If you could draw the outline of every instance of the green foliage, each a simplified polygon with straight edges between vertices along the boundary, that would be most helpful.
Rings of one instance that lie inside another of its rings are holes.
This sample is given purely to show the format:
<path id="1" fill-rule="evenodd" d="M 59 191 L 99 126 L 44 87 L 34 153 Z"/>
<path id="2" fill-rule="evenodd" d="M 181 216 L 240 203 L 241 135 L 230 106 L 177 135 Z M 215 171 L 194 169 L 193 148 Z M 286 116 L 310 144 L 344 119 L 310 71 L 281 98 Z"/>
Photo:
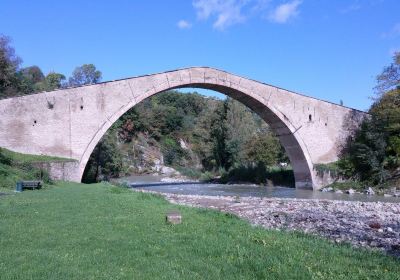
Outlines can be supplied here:
<path id="1" fill-rule="evenodd" d="M 45 79 L 45 77 L 43 73 L 39 67 L 37 66 L 32 66 L 24 68 L 23 68 L 17 73 L 20 83 L 19 87 L 21 92 L 25 94 L 31 93 L 40 90 L 41 86 L 42 86 Z"/>
<path id="2" fill-rule="evenodd" d="M 182 159 L 187 157 L 187 152 L 177 143 L 175 139 L 169 137 L 165 137 L 162 141 L 162 150 L 164 157 L 164 163 L 168 165 L 177 166 L 182 165 L 180 164 Z"/>
<path id="3" fill-rule="evenodd" d="M 357 135 L 355 141 L 351 147 L 350 153 L 358 174 L 360 175 L 360 179 L 363 180 L 374 179 L 375 183 L 382 183 L 389 175 L 384 166 L 385 154 L 387 143 L 383 134 L 379 131 L 374 130 L 368 121 L 363 124 L 361 129 Z"/>
<path id="4" fill-rule="evenodd" d="M 10 37 L 5 36 L 0 34 L 0 96 L 5 97 L 15 95 L 18 91 L 18 84 L 17 71 L 21 63 L 21 59 L 16 55 L 14 48 L 10 44 L 11 40 Z"/>
<path id="5" fill-rule="evenodd" d="M 351 163 L 359 179 L 363 181 L 370 181 L 375 184 L 382 183 L 388 180 L 392 175 L 400 166 L 400 143 L 399 139 L 400 131 L 400 127 L 399 123 L 400 117 L 400 90 L 394 90 L 387 93 L 383 94 L 381 98 L 375 102 L 370 111 L 371 117 L 364 120 L 354 137 L 354 141 L 349 143 L 348 152 L 343 159 Z"/>
<path id="6" fill-rule="evenodd" d="M 6 165 L 11 165 L 12 163 L 12 157 L 6 153 L 5 154 L 5 150 L 2 148 L 0 148 L 0 163 Z"/>
<path id="7" fill-rule="evenodd" d="M 251 110 L 246 107 L 242 104 L 228 97 L 225 102 L 226 115 L 224 121 L 224 126 L 226 130 L 225 140 L 226 165 L 222 167 L 229 168 L 236 165 L 245 164 L 247 160 L 246 148 L 250 139 L 257 134 L 257 128 L 256 117 Z"/>
<path id="8" fill-rule="evenodd" d="M 264 134 L 258 135 L 252 138 L 246 143 L 247 149 L 246 148 L 247 153 L 247 157 L 250 161 L 258 164 L 261 163 L 265 165 L 265 166 L 269 166 L 276 165 L 281 157 L 282 148 L 277 137 L 272 134 L 268 133 L 269 134 Z"/>
<path id="9" fill-rule="evenodd" d="M 267 178 L 268 174 L 267 169 L 262 163 L 257 165 L 242 165 L 231 168 L 228 172 L 224 173 L 221 177 L 220 182 L 224 183 L 233 182 L 238 182 L 253 183 L 262 184 L 266 183 Z"/>
<path id="10" fill-rule="evenodd" d="M 118 177 L 123 170 L 122 156 L 117 146 L 115 132 L 112 130 L 103 137 L 96 146 L 90 157 L 86 167 L 83 175 L 82 182 L 87 183 L 99 182 L 104 180 L 108 181 L 109 177 Z"/>
<path id="11" fill-rule="evenodd" d="M 50 72 L 45 78 L 43 82 L 38 85 L 38 89 L 42 91 L 50 91 L 61 88 L 63 86 L 66 79 L 66 77 L 62 74 L 54 72 Z"/>
<path id="12" fill-rule="evenodd" d="M 335 182 L 329 185 L 328 187 L 332 187 L 335 190 L 340 190 L 345 191 L 351 189 L 356 190 L 360 192 L 362 192 L 365 190 L 366 186 L 364 183 L 357 181 L 351 180 L 347 180 L 349 181 L 341 182 Z"/>
<path id="13" fill-rule="evenodd" d="M 34 84 L 41 82 L 45 79 L 45 77 L 43 73 L 39 67 L 37 66 L 29 66 L 31 67 L 26 67 L 21 69 L 20 72 L 24 77 L 25 78 L 30 81 Z"/>
<path id="14" fill-rule="evenodd" d="M 98 70 L 96 69 L 95 65 L 91 64 L 82 64 L 84 65 L 75 68 L 72 74 L 72 75 L 69 79 L 69 86 L 79 86 L 88 84 L 92 84 L 100 82 L 102 77 L 102 73 Z"/>
<path id="15" fill-rule="evenodd" d="M 199 170 L 191 167 L 185 167 L 180 166 L 176 167 L 177 171 L 181 172 L 179 173 L 189 178 L 196 179 L 200 179 L 203 173 Z"/>
<path id="16" fill-rule="evenodd" d="M 139 155 L 135 152 L 129 152 L 139 150 L 134 145 L 149 148 L 154 147 L 162 152 L 165 164 L 185 170 L 194 170 L 198 179 L 201 173 L 210 172 L 202 177 L 207 177 L 213 174 L 218 175 L 220 169 L 229 170 L 238 166 L 251 164 L 258 165 L 272 166 L 282 161 L 288 161 L 278 140 L 271 132 L 266 124 L 255 114 L 239 102 L 229 98 L 224 101 L 210 98 L 206 98 L 196 93 L 183 94 L 175 91 L 169 91 L 154 96 L 145 100 L 124 114 L 113 126 L 112 130 L 117 132 L 118 139 L 112 138 L 116 146 L 118 141 L 125 147 L 131 145 L 125 157 L 134 157 Z M 102 168 L 99 172 L 111 177 L 111 174 L 105 174 L 106 170 Z M 190 147 L 180 146 L 187 143 Z M 95 163 L 92 159 L 89 164 Z M 96 172 L 92 172 L 94 176 Z"/>
<path id="17" fill-rule="evenodd" d="M 262 184 L 272 183 L 273 185 L 282 186 L 294 187 L 295 183 L 293 171 L 290 168 L 286 169 L 275 167 L 267 167 L 261 162 L 257 164 L 242 165 L 230 168 L 228 172 L 221 172 L 221 177 L 219 182 L 223 183 L 234 182 L 240 182 Z"/>
<path id="18" fill-rule="evenodd" d="M 281 168 L 273 167 L 268 169 L 267 180 L 271 181 L 273 185 L 278 186 L 282 186 L 295 187 L 295 180 L 293 170 L 290 168 Z"/>
<path id="19" fill-rule="evenodd" d="M 233 167 L 253 163 L 257 164 L 262 163 L 267 166 L 277 164 L 281 158 L 281 154 L 283 150 L 278 140 L 271 132 L 266 124 L 256 115 L 246 107 L 237 101 L 229 98 L 222 104 L 219 104 L 211 118 L 210 136 L 212 145 L 212 157 L 209 157 L 207 166 L 216 169 L 221 168 L 229 169 Z"/>
<path id="20" fill-rule="evenodd" d="M 330 176 L 336 177 L 340 175 L 340 168 L 338 162 L 332 162 L 334 163 L 322 164 L 314 164 L 314 168 L 317 172 L 317 173 L 321 175 L 325 173 L 329 173 L 332 175 Z"/>
<path id="21" fill-rule="evenodd" d="M 393 62 L 388 66 L 384 68 L 383 72 L 379 75 L 377 77 L 377 85 L 375 88 L 376 92 L 380 97 L 388 92 L 396 89 L 400 89 L 400 52 L 396 52 L 393 57 Z"/>
<path id="22" fill-rule="evenodd" d="M 126 113 L 114 124 L 113 128 L 118 128 L 117 133 L 118 131 L 118 136 L 121 141 L 127 143 L 131 142 L 136 135 L 140 132 L 146 131 L 148 126 L 147 119 L 144 119 L 138 111 L 136 105 Z"/>
<path id="23" fill-rule="evenodd" d="M 212 172 L 207 171 L 203 173 L 202 173 L 200 177 L 199 176 L 199 180 L 203 182 L 207 182 L 211 181 L 214 177 L 214 174 L 210 173 Z"/>
<path id="24" fill-rule="evenodd" d="M 398 172 L 400 168 L 400 66 L 400 53 L 396 53 L 392 64 L 385 68 L 382 74 L 377 77 L 378 83 L 376 88 L 378 96 L 369 111 L 370 117 L 365 118 L 360 127 L 346 147 L 346 152 L 342 155 L 340 168 L 347 178 L 357 179 L 375 184 L 383 184 L 394 177 Z"/>
<path id="25" fill-rule="evenodd" d="M 339 159 L 336 164 L 339 169 L 339 175 L 343 176 L 345 178 L 356 179 L 355 176 L 356 172 L 356 168 L 353 162 L 350 158 L 349 156 L 344 156 L 344 157 Z"/>

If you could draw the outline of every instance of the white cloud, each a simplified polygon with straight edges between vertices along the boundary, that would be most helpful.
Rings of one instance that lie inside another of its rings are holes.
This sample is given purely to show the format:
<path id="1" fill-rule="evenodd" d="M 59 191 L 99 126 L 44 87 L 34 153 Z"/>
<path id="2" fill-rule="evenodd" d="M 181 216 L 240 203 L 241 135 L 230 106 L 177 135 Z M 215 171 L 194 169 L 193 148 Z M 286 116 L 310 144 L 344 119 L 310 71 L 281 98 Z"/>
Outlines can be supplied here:
<path id="1" fill-rule="evenodd" d="M 244 6 L 250 2 L 250 0 L 194 0 L 193 3 L 194 8 L 196 9 L 197 17 L 202 20 L 206 20 L 212 17 L 215 19 L 213 25 L 214 29 L 223 30 L 232 25 L 245 21 L 246 17 L 242 14 L 242 10 Z"/>
<path id="2" fill-rule="evenodd" d="M 271 0 L 193 0 L 192 4 L 195 9 L 198 20 L 207 20 L 211 19 L 213 22 L 213 28 L 220 30 L 224 30 L 233 25 L 245 22 L 248 18 L 255 17 L 262 17 L 267 13 L 269 19 L 274 22 L 281 23 L 285 23 L 299 13 L 299 7 L 303 0 L 286 0 L 286 2 L 274 8 L 270 5 L 275 1 Z"/>
<path id="3" fill-rule="evenodd" d="M 295 1 L 288 2 L 284 4 L 282 4 L 278 6 L 270 13 L 269 18 L 272 21 L 278 23 L 285 23 L 292 18 L 298 15 L 299 14 L 299 10 L 298 9 L 300 5 L 303 2 L 300 0 L 293 0 Z"/>
<path id="4" fill-rule="evenodd" d="M 256 0 L 251 9 L 252 12 L 256 12 L 257 13 L 265 11 L 270 5 L 270 4 L 272 0 Z"/>
<path id="5" fill-rule="evenodd" d="M 190 29 L 192 26 L 193 25 L 189 22 L 185 20 L 181 20 L 179 21 L 178 21 L 177 25 L 179 29 Z"/>
<path id="6" fill-rule="evenodd" d="M 393 37 L 394 36 L 395 38 L 395 36 L 399 36 L 400 34 L 400 23 L 397 23 L 392 29 L 391 33 Z"/>
<path id="7" fill-rule="evenodd" d="M 346 7 L 341 10 L 340 9 L 340 13 L 345 14 L 356 11 L 360 10 L 362 7 L 358 2 L 354 4 L 352 4 Z"/>
<path id="8" fill-rule="evenodd" d="M 400 36 L 400 22 L 396 24 L 395 24 L 390 31 L 386 32 L 381 35 L 382 38 L 394 38 L 398 36 Z"/>

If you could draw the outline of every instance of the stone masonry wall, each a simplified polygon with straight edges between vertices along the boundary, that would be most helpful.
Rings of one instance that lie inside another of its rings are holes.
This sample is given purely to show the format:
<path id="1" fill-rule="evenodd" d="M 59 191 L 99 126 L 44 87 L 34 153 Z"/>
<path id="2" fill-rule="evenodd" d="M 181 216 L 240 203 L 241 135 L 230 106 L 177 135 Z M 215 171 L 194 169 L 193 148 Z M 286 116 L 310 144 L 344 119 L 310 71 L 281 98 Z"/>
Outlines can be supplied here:
<path id="1" fill-rule="evenodd" d="M 78 173 L 79 167 L 79 162 L 77 161 L 53 161 L 51 162 L 36 162 L 32 163 L 33 166 L 40 169 L 46 170 L 49 174 L 51 179 L 53 180 L 66 181 L 71 181 L 75 176 L 76 178 Z"/>

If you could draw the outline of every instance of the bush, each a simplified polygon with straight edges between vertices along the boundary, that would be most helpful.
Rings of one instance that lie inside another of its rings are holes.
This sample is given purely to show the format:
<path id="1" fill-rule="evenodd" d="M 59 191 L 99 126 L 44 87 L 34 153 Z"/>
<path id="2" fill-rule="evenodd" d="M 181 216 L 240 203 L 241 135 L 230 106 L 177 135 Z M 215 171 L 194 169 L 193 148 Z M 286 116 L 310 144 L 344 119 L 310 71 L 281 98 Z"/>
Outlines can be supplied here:
<path id="1" fill-rule="evenodd" d="M 12 164 L 12 158 L 4 153 L 2 148 L 0 146 L 0 162 L 1 164 L 10 165 Z"/>
<path id="2" fill-rule="evenodd" d="M 316 170 L 318 175 L 322 177 L 323 174 L 326 173 L 331 173 L 329 174 L 333 177 L 338 177 L 340 173 L 340 169 L 336 161 L 332 163 L 324 164 L 316 164 L 314 165 L 314 169 Z"/>
<path id="3" fill-rule="evenodd" d="M 348 181 L 344 182 L 336 182 L 329 185 L 328 187 L 332 187 L 335 190 L 345 190 L 352 189 L 360 191 L 362 191 L 364 190 L 366 186 L 362 183 L 358 181 Z"/>
<path id="4" fill-rule="evenodd" d="M 181 173 L 183 175 L 190 178 L 195 179 L 199 179 L 201 177 L 202 173 L 200 170 L 192 168 L 186 167 L 177 166 L 175 169 Z"/>
<path id="5" fill-rule="evenodd" d="M 255 165 L 242 165 L 237 167 L 231 168 L 228 172 L 221 174 L 220 183 L 235 182 L 246 182 L 260 184 L 266 184 L 268 179 L 275 185 L 286 186 L 293 187 L 295 182 L 293 173 L 292 169 L 284 169 L 278 168 L 266 167 L 261 163 Z"/>
<path id="6" fill-rule="evenodd" d="M 199 180 L 203 182 L 207 182 L 211 181 L 214 177 L 213 174 L 207 171 L 203 173 L 202 173 L 199 179 Z"/>

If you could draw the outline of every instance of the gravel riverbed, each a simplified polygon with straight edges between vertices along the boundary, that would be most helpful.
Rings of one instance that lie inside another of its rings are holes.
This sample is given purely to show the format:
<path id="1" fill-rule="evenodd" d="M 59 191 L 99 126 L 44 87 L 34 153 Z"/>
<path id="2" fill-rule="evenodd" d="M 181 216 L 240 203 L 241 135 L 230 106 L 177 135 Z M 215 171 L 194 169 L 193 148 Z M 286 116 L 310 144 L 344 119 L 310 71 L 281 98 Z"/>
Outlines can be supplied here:
<path id="1" fill-rule="evenodd" d="M 377 248 L 385 251 L 392 255 L 400 256 L 400 203 L 376 202 L 342 201 L 332 200 L 302 199 L 263 198 L 257 197 L 243 197 L 188 195 L 173 194 L 150 191 L 135 190 L 160 194 L 172 203 L 177 204 L 198 207 L 209 208 L 231 213 L 248 220 L 250 223 L 270 229 L 285 230 L 296 230 L 325 237 L 335 242 L 348 242 L 359 247 Z"/>

